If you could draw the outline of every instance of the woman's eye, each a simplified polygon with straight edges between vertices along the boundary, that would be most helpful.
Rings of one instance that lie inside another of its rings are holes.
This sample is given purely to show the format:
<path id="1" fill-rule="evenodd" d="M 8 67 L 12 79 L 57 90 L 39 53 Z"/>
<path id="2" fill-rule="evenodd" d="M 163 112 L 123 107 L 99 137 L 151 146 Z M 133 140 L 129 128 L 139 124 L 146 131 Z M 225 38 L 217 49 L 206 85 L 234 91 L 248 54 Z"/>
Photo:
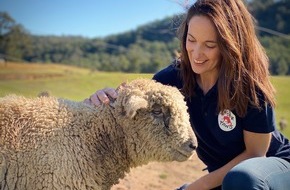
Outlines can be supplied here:
<path id="1" fill-rule="evenodd" d="M 206 46 L 206 47 L 211 49 L 215 48 L 215 46 Z"/>
<path id="2" fill-rule="evenodd" d="M 189 39 L 188 37 L 188 41 L 191 42 L 195 42 L 195 40 L 193 39 Z"/>
<path id="3" fill-rule="evenodd" d="M 218 45 L 214 44 L 207 44 L 205 45 L 207 48 L 211 48 L 212 49 L 216 47 Z"/>

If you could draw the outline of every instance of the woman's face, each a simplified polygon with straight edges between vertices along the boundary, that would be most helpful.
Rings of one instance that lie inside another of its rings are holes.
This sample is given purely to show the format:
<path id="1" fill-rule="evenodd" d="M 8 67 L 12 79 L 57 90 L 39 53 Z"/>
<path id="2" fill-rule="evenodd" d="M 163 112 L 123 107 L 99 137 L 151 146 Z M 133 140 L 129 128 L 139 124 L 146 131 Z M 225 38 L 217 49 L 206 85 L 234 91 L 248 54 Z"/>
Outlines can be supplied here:
<path id="1" fill-rule="evenodd" d="M 217 79 L 219 70 L 218 67 L 221 59 L 221 55 L 220 50 L 218 46 L 217 39 L 217 32 L 215 27 L 211 21 L 205 16 L 193 16 L 190 20 L 188 26 L 188 30 L 186 42 L 186 48 L 193 72 L 200 75 L 201 77 L 206 76 Z"/>

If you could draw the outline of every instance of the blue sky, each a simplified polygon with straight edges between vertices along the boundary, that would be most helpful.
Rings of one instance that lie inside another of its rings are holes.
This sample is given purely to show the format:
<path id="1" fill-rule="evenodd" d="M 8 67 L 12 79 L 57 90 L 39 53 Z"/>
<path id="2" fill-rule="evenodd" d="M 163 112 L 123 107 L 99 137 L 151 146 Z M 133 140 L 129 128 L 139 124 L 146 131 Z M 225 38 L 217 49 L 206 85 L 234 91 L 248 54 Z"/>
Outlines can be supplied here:
<path id="1" fill-rule="evenodd" d="M 183 4 L 187 1 L 179 0 L 0 0 L 0 11 L 8 12 L 11 17 L 15 19 L 18 24 L 22 24 L 25 29 L 31 34 L 44 35 L 79 35 L 92 38 L 95 37 L 103 37 L 111 34 L 115 34 L 135 29 L 139 26 L 174 14 L 184 12 L 183 7 L 179 4 Z"/>

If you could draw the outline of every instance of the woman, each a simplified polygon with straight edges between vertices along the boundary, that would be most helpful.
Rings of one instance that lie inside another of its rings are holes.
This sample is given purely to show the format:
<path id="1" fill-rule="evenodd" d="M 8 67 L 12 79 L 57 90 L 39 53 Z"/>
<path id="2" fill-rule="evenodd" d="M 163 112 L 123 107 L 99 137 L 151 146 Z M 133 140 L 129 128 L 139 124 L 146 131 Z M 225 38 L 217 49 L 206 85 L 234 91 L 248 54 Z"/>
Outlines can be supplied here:
<path id="1" fill-rule="evenodd" d="M 274 89 L 269 79 L 268 66 L 268 59 L 255 33 L 255 27 L 252 17 L 241 0 L 198 0 L 188 10 L 187 14 L 178 31 L 181 43 L 181 58 L 168 67 L 155 74 L 153 79 L 164 84 L 175 86 L 183 92 L 186 98 L 191 120 L 192 127 L 198 139 L 197 155 L 207 166 L 209 173 L 190 183 L 179 188 L 188 190 L 219 189 L 230 190 L 270 189 L 288 190 L 290 186 L 290 143 L 283 135 L 276 130 L 274 114 L 275 98 Z M 84 102 L 96 104 L 109 101 L 108 96 L 116 97 L 117 95 L 114 89 L 104 89 L 97 92 Z"/>

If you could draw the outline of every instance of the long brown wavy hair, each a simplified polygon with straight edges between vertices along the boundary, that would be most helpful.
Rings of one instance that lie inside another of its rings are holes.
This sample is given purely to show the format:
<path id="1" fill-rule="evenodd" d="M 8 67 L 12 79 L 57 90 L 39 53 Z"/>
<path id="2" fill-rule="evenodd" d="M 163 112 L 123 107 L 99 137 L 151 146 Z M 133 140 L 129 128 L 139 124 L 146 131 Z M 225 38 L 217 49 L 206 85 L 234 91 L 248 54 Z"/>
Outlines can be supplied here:
<path id="1" fill-rule="evenodd" d="M 194 16 L 201 15 L 208 17 L 215 26 L 218 36 L 218 45 L 221 51 L 222 59 L 219 70 L 220 70 L 217 83 L 218 87 L 218 112 L 226 109 L 235 110 L 240 117 L 245 117 L 249 104 L 261 109 L 261 102 L 259 102 L 259 97 L 264 95 L 264 101 L 274 107 L 275 105 L 275 90 L 270 81 L 269 70 L 269 61 L 265 52 L 256 35 L 254 19 L 250 13 L 242 0 L 197 0 L 188 10 L 186 15 L 178 30 L 178 35 L 181 41 L 181 74 L 184 82 L 183 91 L 186 96 L 190 97 L 194 95 L 194 89 L 197 84 L 195 74 L 192 70 L 186 49 L 186 40 L 189 20 Z"/>

